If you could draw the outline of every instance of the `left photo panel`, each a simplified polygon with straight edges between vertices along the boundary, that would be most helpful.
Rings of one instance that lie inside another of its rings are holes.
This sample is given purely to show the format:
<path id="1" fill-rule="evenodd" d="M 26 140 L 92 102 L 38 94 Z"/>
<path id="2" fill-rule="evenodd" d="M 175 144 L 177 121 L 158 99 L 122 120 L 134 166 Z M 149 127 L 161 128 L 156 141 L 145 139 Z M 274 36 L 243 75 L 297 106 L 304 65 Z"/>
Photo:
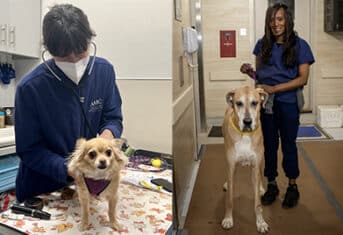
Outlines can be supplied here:
<path id="1" fill-rule="evenodd" d="M 135 0 L 104 0 L 100 1 L 62 0 L 6 0 L 1 2 L 0 27 L 0 234 L 172 234 L 173 208 L 172 104 L 172 39 L 173 1 Z"/>

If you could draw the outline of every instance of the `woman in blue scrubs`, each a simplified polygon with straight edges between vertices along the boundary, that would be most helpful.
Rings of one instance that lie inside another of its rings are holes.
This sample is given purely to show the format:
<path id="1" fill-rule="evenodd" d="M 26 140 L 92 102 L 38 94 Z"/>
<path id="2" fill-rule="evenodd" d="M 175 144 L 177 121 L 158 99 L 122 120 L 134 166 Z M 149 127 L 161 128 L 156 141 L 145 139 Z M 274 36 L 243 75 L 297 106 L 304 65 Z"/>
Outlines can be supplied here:
<path id="1" fill-rule="evenodd" d="M 265 91 L 269 93 L 269 100 L 268 104 L 261 114 L 261 119 L 264 138 L 265 158 L 265 165 L 264 174 L 268 180 L 268 188 L 261 200 L 263 205 L 270 205 L 275 201 L 279 191 L 276 181 L 278 175 L 277 166 L 277 155 L 280 138 L 283 156 L 282 165 L 284 171 L 289 180 L 289 184 L 282 205 L 285 208 L 290 208 L 296 206 L 300 195 L 297 187 L 296 180 L 299 176 L 299 171 L 296 141 L 299 124 L 299 117 L 302 101 L 297 96 L 297 92 L 301 92 L 302 87 L 307 84 L 310 64 L 314 63 L 314 58 L 311 50 L 308 44 L 304 39 L 300 38 L 294 30 L 294 24 L 292 14 L 286 5 L 278 3 L 268 8 L 266 13 L 265 24 L 265 34 L 256 44 L 253 52 L 256 57 L 256 72 L 251 69 L 247 64 L 242 64 L 241 71 L 248 74 L 252 78 L 256 77 L 257 86 L 262 87 Z"/>

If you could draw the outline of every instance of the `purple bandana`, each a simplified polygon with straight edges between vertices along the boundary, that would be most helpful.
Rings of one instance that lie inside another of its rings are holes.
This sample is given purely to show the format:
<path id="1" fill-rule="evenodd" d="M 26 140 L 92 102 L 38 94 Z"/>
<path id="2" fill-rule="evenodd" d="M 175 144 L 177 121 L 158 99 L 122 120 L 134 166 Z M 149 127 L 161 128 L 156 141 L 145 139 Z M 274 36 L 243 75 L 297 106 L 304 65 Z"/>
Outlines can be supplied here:
<path id="1" fill-rule="evenodd" d="M 110 183 L 112 181 L 102 179 L 98 180 L 95 180 L 91 178 L 88 178 L 84 177 L 85 182 L 90 193 L 91 194 L 94 196 L 99 196 L 101 192 L 103 192 Z"/>

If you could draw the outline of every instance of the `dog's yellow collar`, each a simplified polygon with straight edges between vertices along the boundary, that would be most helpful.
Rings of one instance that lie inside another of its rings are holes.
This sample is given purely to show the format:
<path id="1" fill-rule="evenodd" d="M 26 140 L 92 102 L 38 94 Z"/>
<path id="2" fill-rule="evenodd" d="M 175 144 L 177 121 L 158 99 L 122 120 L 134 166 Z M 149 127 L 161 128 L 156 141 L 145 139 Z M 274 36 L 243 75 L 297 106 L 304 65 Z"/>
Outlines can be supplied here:
<path id="1" fill-rule="evenodd" d="M 236 130 L 239 134 L 244 135 L 252 135 L 257 131 L 259 127 L 258 127 L 255 129 L 251 131 L 241 131 L 234 123 L 232 119 L 232 116 L 229 117 L 231 118 L 229 118 L 231 126 L 235 129 L 235 132 Z"/>

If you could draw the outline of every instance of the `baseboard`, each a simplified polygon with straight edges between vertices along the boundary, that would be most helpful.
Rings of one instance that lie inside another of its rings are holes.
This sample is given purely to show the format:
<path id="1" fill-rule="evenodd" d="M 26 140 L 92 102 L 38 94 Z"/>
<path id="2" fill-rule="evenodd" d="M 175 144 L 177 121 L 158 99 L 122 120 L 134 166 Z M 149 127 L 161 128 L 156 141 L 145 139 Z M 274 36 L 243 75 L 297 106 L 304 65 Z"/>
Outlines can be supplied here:
<path id="1" fill-rule="evenodd" d="M 179 196 L 179 199 L 183 199 L 184 204 L 183 204 L 182 208 L 179 208 L 180 214 L 178 229 L 181 231 L 183 230 L 186 220 L 189 207 L 191 200 L 192 195 L 196 180 L 200 164 L 200 160 L 198 161 L 194 161 L 193 168 L 192 166 L 192 171 L 190 175 L 190 179 L 188 183 L 187 189 L 185 195 L 181 198 Z"/>

